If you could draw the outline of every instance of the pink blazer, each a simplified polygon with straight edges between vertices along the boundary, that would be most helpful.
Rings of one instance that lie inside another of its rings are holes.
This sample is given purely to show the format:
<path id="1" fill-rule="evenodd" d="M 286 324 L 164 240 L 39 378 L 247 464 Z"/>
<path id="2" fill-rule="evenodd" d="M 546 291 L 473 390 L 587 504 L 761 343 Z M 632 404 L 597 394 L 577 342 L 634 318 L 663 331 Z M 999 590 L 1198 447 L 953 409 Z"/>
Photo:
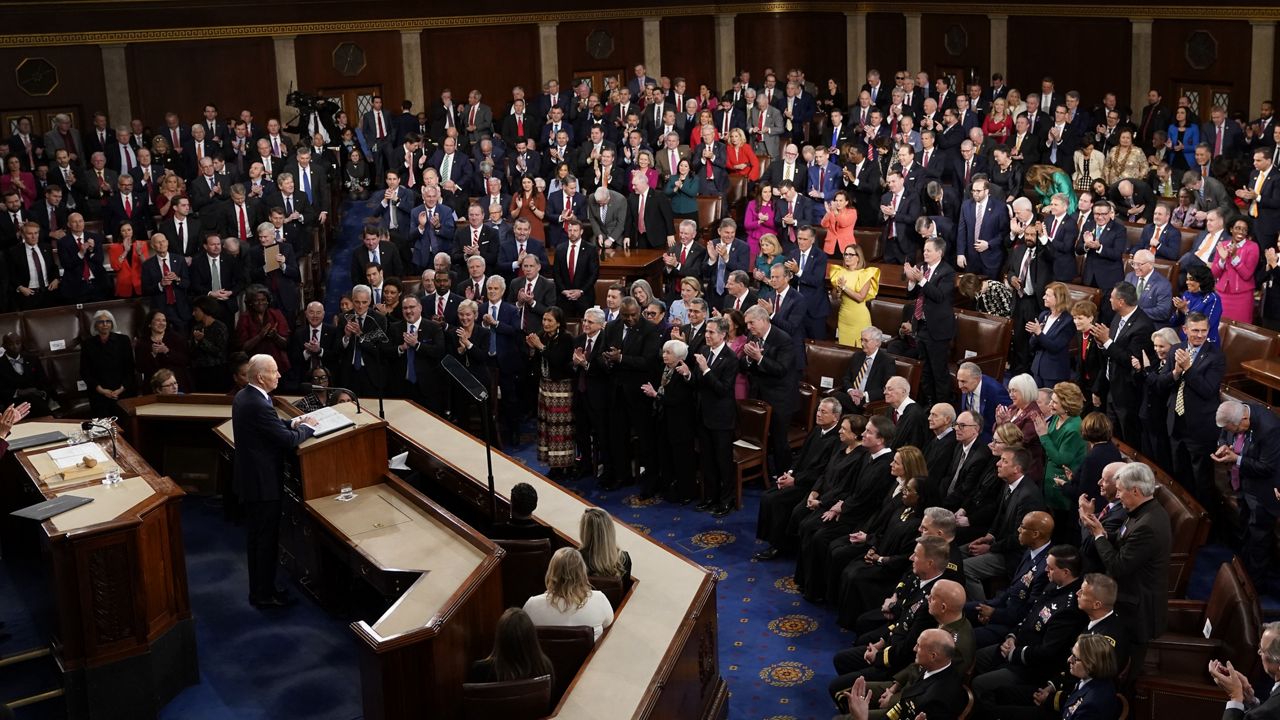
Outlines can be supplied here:
<path id="1" fill-rule="evenodd" d="M 1211 266 L 1211 270 L 1216 280 L 1216 290 L 1220 293 L 1236 294 L 1253 292 L 1255 288 L 1254 274 L 1259 258 L 1258 243 L 1246 240 L 1225 260 L 1215 252 Z M 1231 246 L 1231 240 L 1222 240 L 1217 247 Z"/>

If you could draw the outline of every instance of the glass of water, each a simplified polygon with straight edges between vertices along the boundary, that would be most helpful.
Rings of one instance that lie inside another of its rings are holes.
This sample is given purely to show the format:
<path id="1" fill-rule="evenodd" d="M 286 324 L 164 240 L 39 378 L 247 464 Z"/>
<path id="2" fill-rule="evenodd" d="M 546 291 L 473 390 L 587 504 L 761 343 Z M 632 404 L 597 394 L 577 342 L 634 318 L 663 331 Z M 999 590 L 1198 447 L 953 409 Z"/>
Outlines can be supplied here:
<path id="1" fill-rule="evenodd" d="M 103 486 L 104 485 L 112 486 L 122 482 L 122 478 L 120 470 L 118 468 L 114 468 L 107 471 L 105 476 L 102 481 Z"/>
<path id="2" fill-rule="evenodd" d="M 340 493 L 336 499 L 345 502 L 349 501 L 355 498 L 356 496 L 350 483 L 343 483 L 340 488 Z"/>

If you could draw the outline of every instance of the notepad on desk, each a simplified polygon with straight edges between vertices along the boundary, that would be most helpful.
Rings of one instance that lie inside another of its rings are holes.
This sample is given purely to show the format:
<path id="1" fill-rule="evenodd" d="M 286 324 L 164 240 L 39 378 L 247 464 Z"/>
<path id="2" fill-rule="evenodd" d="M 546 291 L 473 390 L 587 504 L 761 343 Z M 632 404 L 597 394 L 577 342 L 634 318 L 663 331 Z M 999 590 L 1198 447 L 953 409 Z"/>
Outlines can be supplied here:
<path id="1" fill-rule="evenodd" d="M 355 425 L 355 421 L 349 417 L 332 408 L 326 407 L 306 414 L 301 417 L 315 419 L 318 423 L 314 428 L 313 437 L 321 437 Z"/>

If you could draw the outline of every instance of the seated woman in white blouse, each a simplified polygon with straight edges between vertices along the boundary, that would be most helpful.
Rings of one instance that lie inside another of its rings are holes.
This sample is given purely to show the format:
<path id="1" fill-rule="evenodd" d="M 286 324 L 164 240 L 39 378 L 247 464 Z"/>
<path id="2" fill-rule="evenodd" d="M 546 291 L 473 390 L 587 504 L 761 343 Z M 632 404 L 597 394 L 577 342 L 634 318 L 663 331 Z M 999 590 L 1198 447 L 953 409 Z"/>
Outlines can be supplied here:
<path id="1" fill-rule="evenodd" d="M 613 622 L 614 617 L 612 608 L 607 598 L 589 584 L 585 562 L 577 549 L 565 547 L 556 551 L 551 560 L 545 578 L 547 590 L 544 594 L 531 597 L 525 604 L 523 608 L 537 626 L 591 626 L 594 631 L 594 636 L 597 641 L 604 629 Z"/>

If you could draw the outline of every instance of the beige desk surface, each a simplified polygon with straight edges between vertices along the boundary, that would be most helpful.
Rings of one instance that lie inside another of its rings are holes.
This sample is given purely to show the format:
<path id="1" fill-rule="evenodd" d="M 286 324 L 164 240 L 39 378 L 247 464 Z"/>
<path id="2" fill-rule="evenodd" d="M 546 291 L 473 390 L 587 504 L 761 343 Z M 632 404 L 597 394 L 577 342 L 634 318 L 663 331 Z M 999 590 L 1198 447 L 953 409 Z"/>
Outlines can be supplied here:
<path id="1" fill-rule="evenodd" d="M 68 532 L 97 524 L 114 520 L 130 508 L 152 496 L 155 490 L 142 477 L 130 477 L 115 485 L 109 486 L 98 484 L 57 493 L 60 496 L 64 494 L 90 498 L 94 501 L 54 517 L 50 521 L 57 532 Z"/>
<path id="2" fill-rule="evenodd" d="M 640 704 L 649 681 L 653 677 L 695 597 L 706 571 L 693 563 L 662 548 L 627 525 L 616 521 L 619 546 L 630 554 L 639 584 L 564 702 L 559 718 L 589 718 L 630 717 Z M 471 436 L 402 400 L 385 400 L 386 419 L 396 432 L 413 440 L 474 478 L 487 478 L 484 447 Z M 506 498 L 515 482 L 529 482 L 539 493 L 538 519 L 577 541 L 579 520 L 583 510 L 593 506 L 511 459 L 494 454 L 493 463 L 496 490 Z"/>
<path id="3" fill-rule="evenodd" d="M 231 405 L 206 404 L 196 403 L 156 402 L 143 405 L 139 405 L 136 409 L 136 415 L 140 417 L 154 418 L 193 419 L 204 419 L 231 418 Z"/>
<path id="4" fill-rule="evenodd" d="M 80 421 L 61 421 L 47 422 L 33 421 L 20 423 L 12 428 L 11 432 L 7 439 L 11 442 L 21 439 L 49 432 L 59 431 L 69 435 L 80 431 Z M 44 445 L 27 448 L 21 452 L 25 452 L 39 448 L 47 448 L 64 444 L 65 440 Z"/>
<path id="5" fill-rule="evenodd" d="M 485 558 L 484 553 L 458 537 L 454 532 L 423 512 L 384 484 L 358 489 L 356 498 L 348 502 L 337 501 L 335 496 L 313 499 L 307 503 L 311 509 L 345 534 L 349 542 L 379 567 L 390 570 L 420 571 L 425 573 L 371 628 L 382 637 L 390 637 L 428 625 L 437 615 L 446 602 Z"/>

